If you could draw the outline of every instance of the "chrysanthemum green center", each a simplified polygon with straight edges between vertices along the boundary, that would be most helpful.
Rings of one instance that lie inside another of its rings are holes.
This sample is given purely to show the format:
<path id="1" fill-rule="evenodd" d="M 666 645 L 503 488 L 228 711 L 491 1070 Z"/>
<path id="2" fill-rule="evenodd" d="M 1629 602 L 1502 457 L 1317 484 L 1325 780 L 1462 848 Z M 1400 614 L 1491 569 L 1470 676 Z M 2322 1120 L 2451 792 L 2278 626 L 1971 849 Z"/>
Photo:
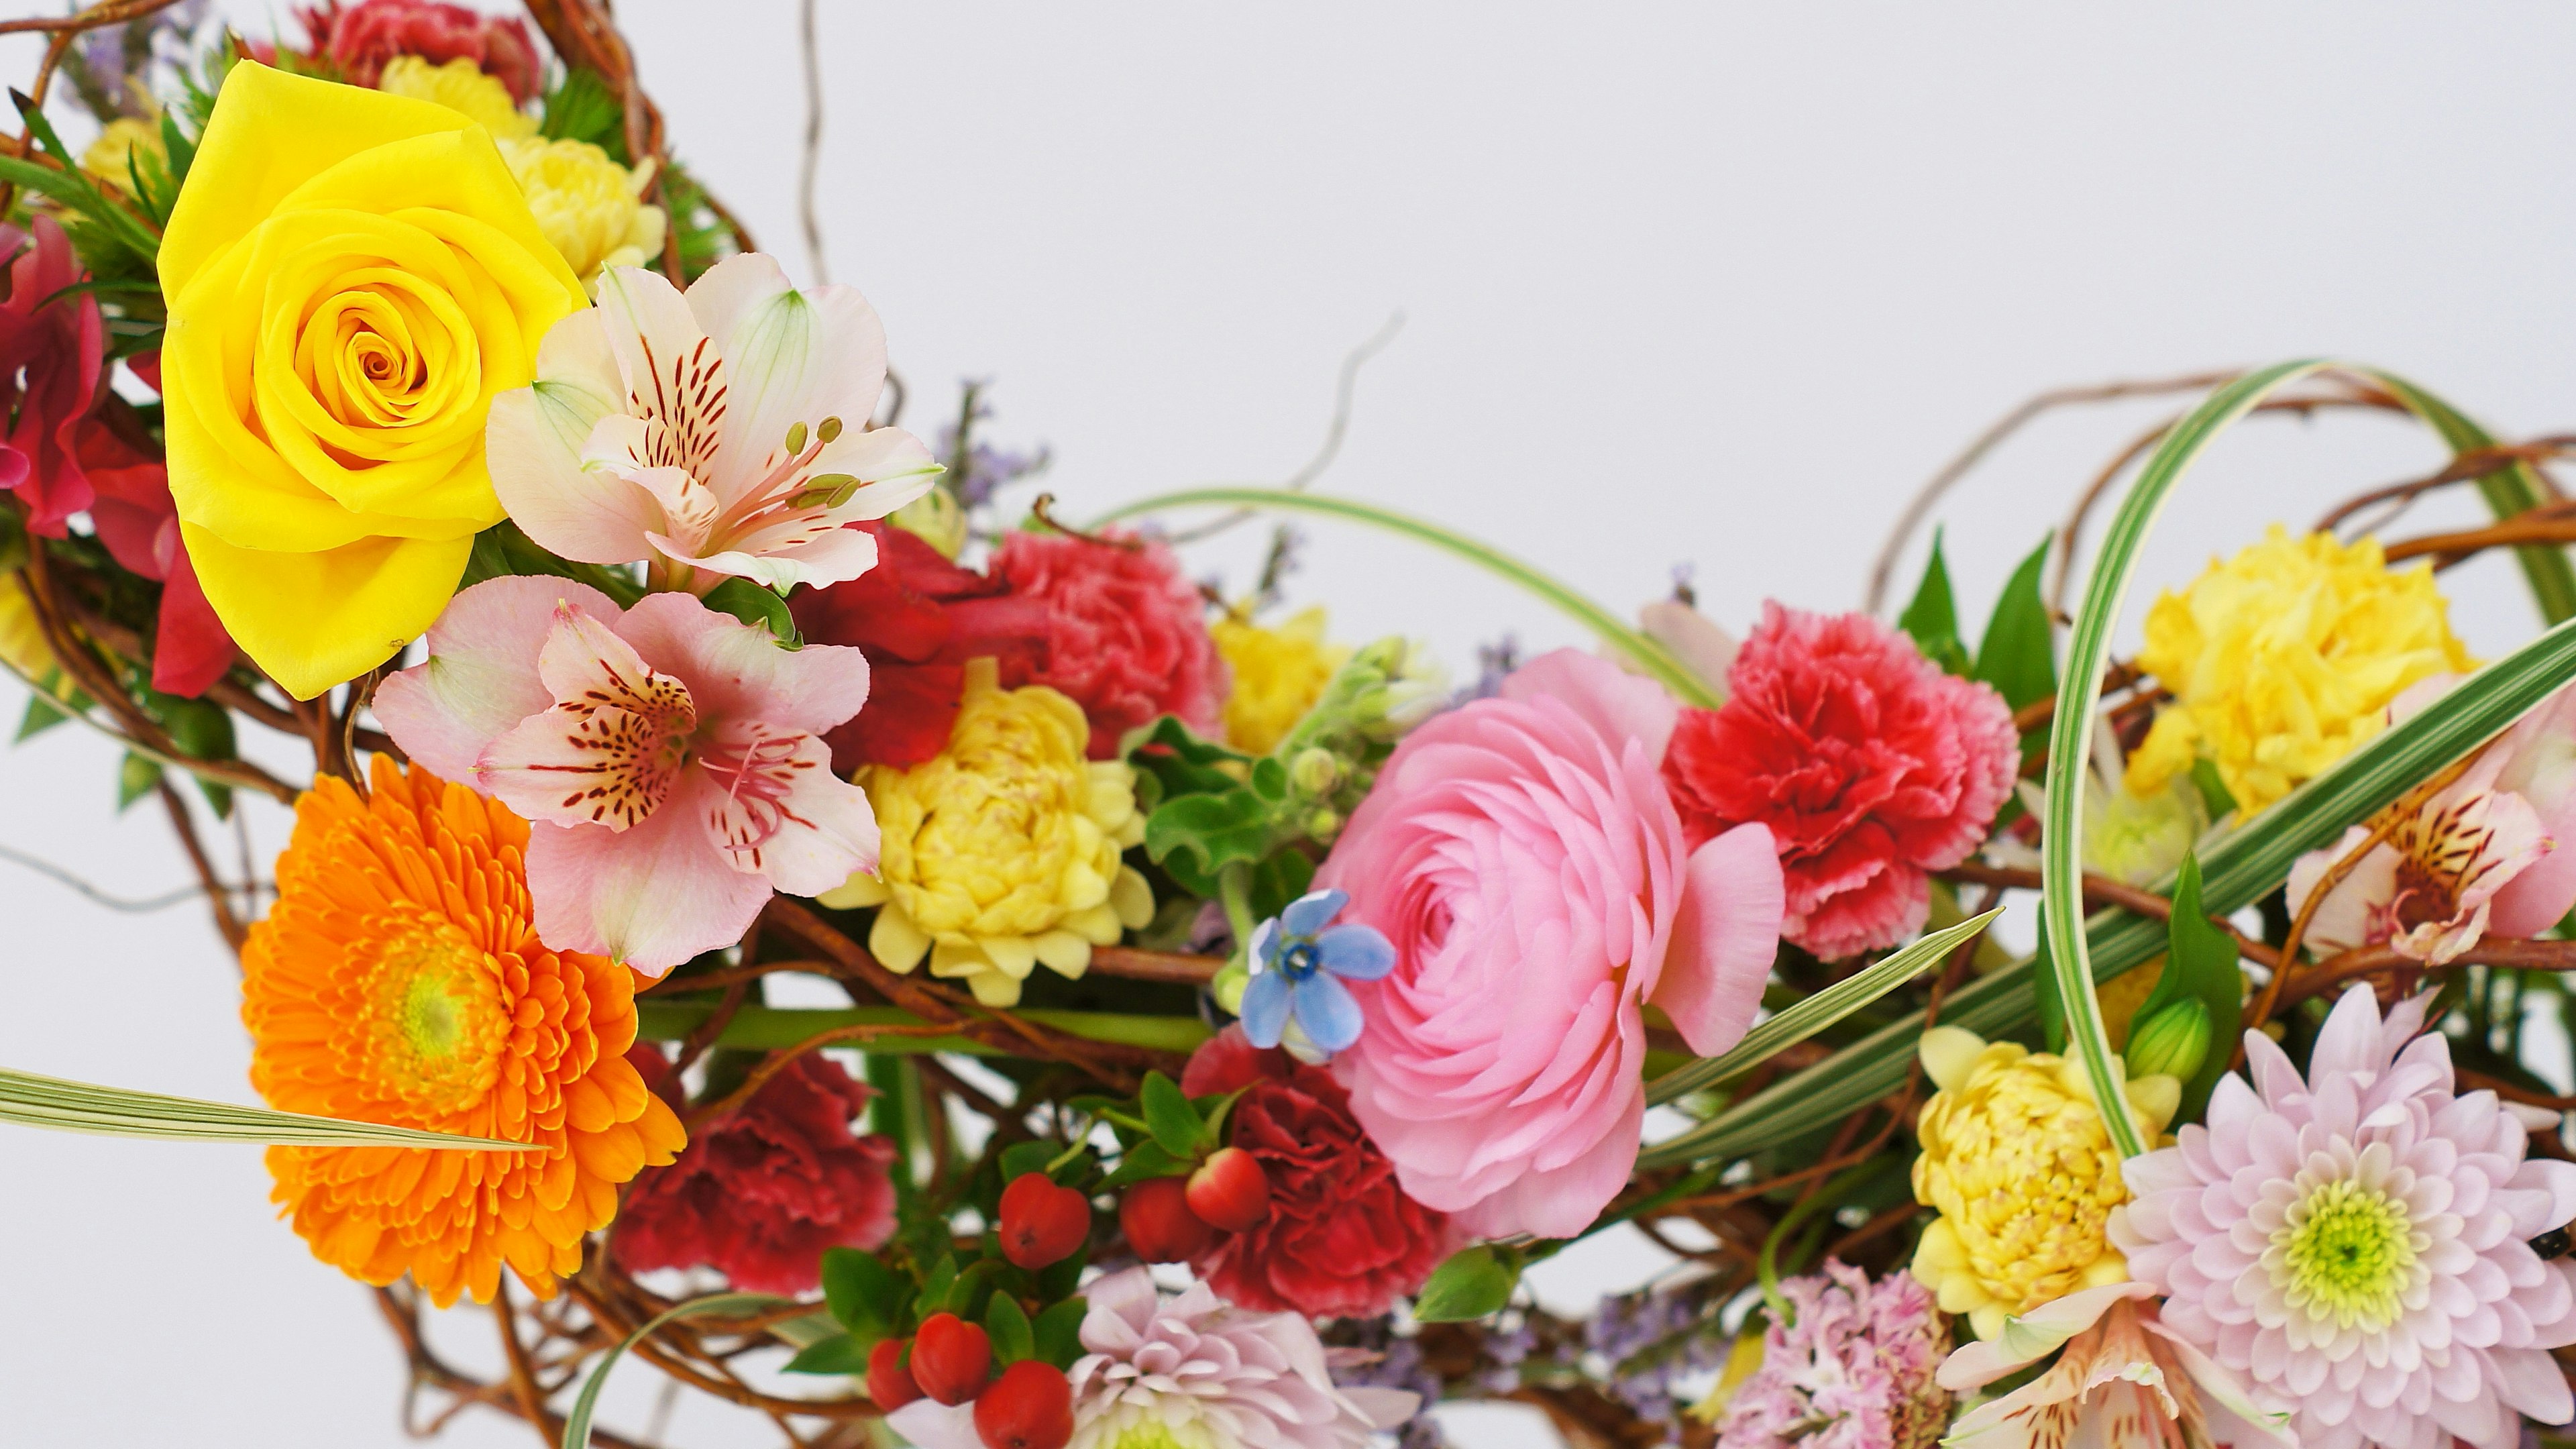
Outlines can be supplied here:
<path id="1" fill-rule="evenodd" d="M 2404 1206 L 2381 1191 L 2345 1179 L 2322 1184 L 2288 1210 L 2286 1224 L 2273 1234 L 2274 1261 L 2290 1306 L 2317 1320 L 2334 1319 L 2343 1327 L 2373 1331 L 2394 1322 L 2402 1310 L 2402 1296 L 2416 1263 L 2412 1219 Z"/>

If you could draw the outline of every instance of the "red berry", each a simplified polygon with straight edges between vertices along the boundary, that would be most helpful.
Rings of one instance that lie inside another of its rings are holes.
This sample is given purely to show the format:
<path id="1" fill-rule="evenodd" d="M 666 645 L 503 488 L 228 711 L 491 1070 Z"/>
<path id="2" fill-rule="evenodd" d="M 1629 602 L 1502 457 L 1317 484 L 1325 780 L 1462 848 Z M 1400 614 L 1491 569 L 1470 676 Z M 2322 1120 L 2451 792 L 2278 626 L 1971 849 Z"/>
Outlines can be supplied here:
<path id="1" fill-rule="evenodd" d="M 999 1206 L 999 1234 L 1004 1257 L 1022 1269 L 1036 1271 L 1063 1260 L 1082 1247 L 1091 1223 L 1090 1201 L 1078 1190 L 1058 1186 L 1043 1173 L 1030 1172 L 1018 1177 L 1003 1190 Z"/>
<path id="2" fill-rule="evenodd" d="M 867 1393 L 882 1411 L 890 1412 L 922 1397 L 922 1390 L 902 1361 L 907 1341 L 900 1339 L 883 1339 L 870 1350 L 865 1380 Z"/>
<path id="3" fill-rule="evenodd" d="M 923 1321 L 914 1340 L 910 1363 L 911 1376 L 922 1392 L 943 1405 L 957 1405 L 974 1400 L 985 1387 L 991 1364 L 990 1338 L 982 1327 L 961 1320 L 954 1314 L 942 1312 Z"/>
<path id="4" fill-rule="evenodd" d="M 974 1403 L 973 1417 L 978 1436 L 987 1449 L 1064 1449 L 1075 1429 L 1069 1380 L 1063 1371 L 1036 1359 L 1013 1363 Z"/>
<path id="5" fill-rule="evenodd" d="M 1240 1232 L 1253 1226 L 1268 1216 L 1270 1188 L 1260 1162 L 1241 1149 L 1229 1147 L 1215 1151 L 1187 1181 L 1186 1200 L 1192 1212 L 1212 1226 L 1223 1231 Z"/>
<path id="6" fill-rule="evenodd" d="M 1185 1263 L 1209 1248 L 1214 1230 L 1188 1207 L 1185 1181 L 1177 1176 L 1147 1179 L 1130 1187 L 1120 1202 L 1120 1224 L 1130 1247 L 1147 1263 Z"/>

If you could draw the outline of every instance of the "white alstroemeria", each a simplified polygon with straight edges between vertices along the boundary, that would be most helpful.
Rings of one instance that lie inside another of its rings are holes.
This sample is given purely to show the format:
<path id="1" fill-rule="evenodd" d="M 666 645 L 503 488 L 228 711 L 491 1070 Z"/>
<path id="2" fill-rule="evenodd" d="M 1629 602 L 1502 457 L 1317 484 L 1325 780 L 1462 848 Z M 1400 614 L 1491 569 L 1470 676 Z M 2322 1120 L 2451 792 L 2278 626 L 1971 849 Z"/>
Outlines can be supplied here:
<path id="1" fill-rule="evenodd" d="M 884 332 L 870 304 L 847 285 L 795 290 L 772 257 L 755 253 L 728 258 L 682 293 L 655 272 L 613 266 L 601 274 L 597 306 L 558 322 L 540 348 L 535 383 L 496 397 L 487 430 L 488 464 L 500 502 L 531 540 L 567 559 L 604 565 L 649 560 L 655 586 L 705 592 L 731 575 L 782 590 L 797 583 L 823 586 L 855 578 L 877 561 L 874 539 L 849 524 L 881 518 L 926 493 L 941 470 L 923 443 L 902 429 L 868 427 L 886 376 Z"/>

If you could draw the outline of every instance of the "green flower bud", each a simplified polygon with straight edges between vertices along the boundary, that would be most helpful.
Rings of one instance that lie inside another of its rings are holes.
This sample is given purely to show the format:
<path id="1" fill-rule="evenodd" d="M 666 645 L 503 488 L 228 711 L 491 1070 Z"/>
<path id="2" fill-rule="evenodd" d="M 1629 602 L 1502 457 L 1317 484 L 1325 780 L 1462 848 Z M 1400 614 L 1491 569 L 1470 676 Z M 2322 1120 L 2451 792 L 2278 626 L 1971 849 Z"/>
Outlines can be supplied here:
<path id="1" fill-rule="evenodd" d="M 1341 777 L 1341 765 L 1331 751 L 1318 747 L 1310 747 L 1300 752 L 1290 764 L 1290 774 L 1293 785 L 1301 794 L 1320 797 L 1330 792 Z"/>
<path id="2" fill-rule="evenodd" d="M 1211 991 L 1217 1007 L 1231 1014 L 1240 1015 L 1240 1006 L 1249 978 L 1248 968 L 1239 959 L 1230 962 L 1218 972 L 1211 983 Z"/>
<path id="3" fill-rule="evenodd" d="M 1309 835 L 1319 843 L 1329 844 L 1338 834 L 1344 822 L 1343 817 L 1337 812 L 1329 808 L 1319 808 L 1310 816 L 1307 827 Z"/>
<path id="4" fill-rule="evenodd" d="M 2161 1074 L 2188 1081 L 2205 1062 L 2213 1031 L 2208 1010 L 2200 1000 L 2186 998 L 2168 1003 L 2137 1024 L 2130 1034 L 2125 1059 L 2132 1077 Z"/>

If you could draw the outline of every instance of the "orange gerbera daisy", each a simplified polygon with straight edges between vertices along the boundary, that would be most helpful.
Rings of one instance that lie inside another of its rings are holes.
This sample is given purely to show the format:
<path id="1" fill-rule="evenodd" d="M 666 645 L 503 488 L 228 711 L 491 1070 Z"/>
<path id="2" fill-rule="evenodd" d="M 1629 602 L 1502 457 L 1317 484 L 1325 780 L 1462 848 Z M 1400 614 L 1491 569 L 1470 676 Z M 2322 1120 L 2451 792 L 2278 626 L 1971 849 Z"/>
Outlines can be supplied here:
<path id="1" fill-rule="evenodd" d="M 277 865 L 278 903 L 245 944 L 245 1021 L 253 1037 L 252 1084 L 274 1108 L 545 1145 L 543 1152 L 275 1146 L 267 1155 L 278 1201 L 318 1257 L 373 1285 L 407 1273 L 442 1308 L 464 1293 L 490 1302 L 505 1262 L 540 1298 L 553 1296 L 555 1275 L 578 1271 L 584 1236 L 612 1220 L 620 1186 L 645 1166 L 671 1162 L 686 1140 L 676 1117 L 623 1058 L 636 1033 L 631 972 L 598 956 L 549 950 L 535 934 L 523 860 L 530 827 L 507 808 L 415 767 L 406 772 L 377 756 L 365 802 L 346 783 L 328 778 L 300 799 L 291 843 Z"/>

